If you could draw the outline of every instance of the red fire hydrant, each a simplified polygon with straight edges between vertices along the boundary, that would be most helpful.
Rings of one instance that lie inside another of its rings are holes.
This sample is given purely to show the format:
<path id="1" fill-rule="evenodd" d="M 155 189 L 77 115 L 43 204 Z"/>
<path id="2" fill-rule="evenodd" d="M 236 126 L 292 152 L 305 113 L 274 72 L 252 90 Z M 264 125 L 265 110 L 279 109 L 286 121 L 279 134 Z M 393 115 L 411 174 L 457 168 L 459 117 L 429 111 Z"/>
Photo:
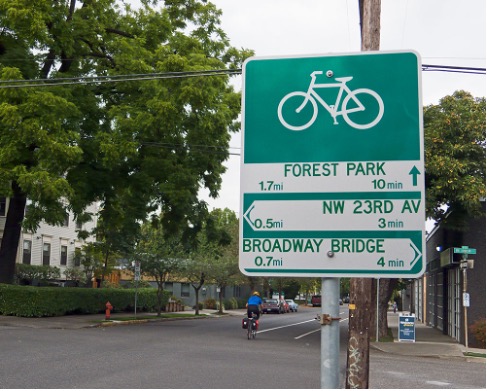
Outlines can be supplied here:
<path id="1" fill-rule="evenodd" d="M 109 301 L 107 301 L 106 306 L 105 320 L 110 320 L 110 312 L 113 308 L 113 307 Z"/>

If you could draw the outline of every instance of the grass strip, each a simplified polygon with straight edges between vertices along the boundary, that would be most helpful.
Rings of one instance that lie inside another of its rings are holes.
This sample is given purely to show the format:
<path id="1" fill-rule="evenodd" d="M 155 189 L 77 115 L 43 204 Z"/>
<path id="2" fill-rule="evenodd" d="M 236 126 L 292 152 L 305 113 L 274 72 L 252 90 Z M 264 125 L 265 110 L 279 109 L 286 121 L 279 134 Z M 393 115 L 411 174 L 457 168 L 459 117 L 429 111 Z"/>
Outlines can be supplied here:
<path id="1" fill-rule="evenodd" d="M 486 358 L 486 354 L 484 353 L 469 352 L 465 352 L 464 355 L 470 357 L 475 357 Z"/>

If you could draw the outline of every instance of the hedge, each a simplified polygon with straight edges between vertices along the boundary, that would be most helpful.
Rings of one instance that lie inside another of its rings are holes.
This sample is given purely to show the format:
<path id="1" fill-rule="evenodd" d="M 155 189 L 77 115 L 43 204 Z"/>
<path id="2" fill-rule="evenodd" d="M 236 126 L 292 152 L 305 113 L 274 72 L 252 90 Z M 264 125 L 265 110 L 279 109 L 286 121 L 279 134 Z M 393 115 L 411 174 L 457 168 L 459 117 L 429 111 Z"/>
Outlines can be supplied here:
<path id="1" fill-rule="evenodd" d="M 113 311 L 120 312 L 134 310 L 135 289 L 91 288 L 70 288 L 21 286 L 0 284 L 0 314 L 24 317 L 40 317 L 59 316 L 71 314 L 93 314 L 105 311 L 105 305 L 108 300 L 113 307 Z M 137 308 L 143 311 L 155 311 L 157 307 L 157 289 L 151 288 L 138 289 Z M 170 296 L 169 292 L 164 291 L 162 306 L 167 303 Z"/>

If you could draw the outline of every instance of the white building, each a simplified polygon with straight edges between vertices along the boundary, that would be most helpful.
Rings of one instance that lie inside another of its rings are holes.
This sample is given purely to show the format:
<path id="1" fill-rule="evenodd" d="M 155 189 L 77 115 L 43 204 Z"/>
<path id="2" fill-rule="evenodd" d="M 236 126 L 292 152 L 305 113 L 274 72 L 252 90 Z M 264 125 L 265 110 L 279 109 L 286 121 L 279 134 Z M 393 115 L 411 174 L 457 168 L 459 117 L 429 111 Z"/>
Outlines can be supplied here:
<path id="1" fill-rule="evenodd" d="M 82 229 L 91 232 L 97 223 L 98 204 L 93 204 L 85 210 L 93 215 L 93 220 L 82 225 L 76 222 L 72 213 L 68 214 L 62 226 L 52 226 L 42 222 L 39 227 L 35 232 L 29 232 L 23 231 L 20 237 L 16 263 L 21 263 L 35 265 L 44 265 L 55 266 L 61 269 L 61 275 L 67 267 L 80 266 L 75 264 L 74 255 L 76 249 L 81 249 L 84 244 L 95 241 L 95 237 L 91 236 L 84 240 L 79 239 L 77 232 Z M 0 238 L 3 237 L 3 233 L 5 228 L 5 223 L 9 200 L 0 196 Z"/>

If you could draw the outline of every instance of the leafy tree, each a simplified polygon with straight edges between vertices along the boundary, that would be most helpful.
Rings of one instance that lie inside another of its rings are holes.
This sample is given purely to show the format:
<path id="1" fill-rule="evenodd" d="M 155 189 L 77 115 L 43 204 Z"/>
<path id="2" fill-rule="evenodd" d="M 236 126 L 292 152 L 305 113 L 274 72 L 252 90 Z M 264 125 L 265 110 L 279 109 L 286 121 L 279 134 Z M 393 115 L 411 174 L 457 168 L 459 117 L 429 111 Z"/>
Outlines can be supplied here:
<path id="1" fill-rule="evenodd" d="M 283 289 L 284 293 L 284 297 L 289 299 L 293 299 L 299 294 L 300 286 L 300 282 L 296 279 L 288 279 L 287 283 L 284 285 Z"/>
<path id="2" fill-rule="evenodd" d="M 74 281 L 77 287 L 79 283 L 83 282 L 84 276 L 84 272 L 78 267 L 73 267 L 71 268 L 66 268 L 63 273 L 67 281 Z"/>
<path id="3" fill-rule="evenodd" d="M 220 289 L 219 298 L 219 312 L 223 314 L 223 292 L 226 287 L 242 281 L 242 275 L 239 270 L 238 263 L 238 259 L 239 253 L 238 248 L 239 238 L 238 234 L 239 226 L 238 220 L 234 212 L 226 208 L 225 210 L 216 209 L 211 212 L 209 221 L 213 221 L 214 225 L 208 231 L 208 240 L 212 243 L 217 243 L 216 251 L 214 258 L 209 264 L 208 275 L 208 281 L 212 282 Z"/>
<path id="4" fill-rule="evenodd" d="M 283 277 L 270 277 L 269 280 L 270 287 L 274 294 L 278 294 L 281 298 L 285 298 L 294 299 L 298 294 L 302 287 L 302 282 L 298 279 Z"/>
<path id="5" fill-rule="evenodd" d="M 185 263 L 185 268 L 182 277 L 188 281 L 194 289 L 196 302 L 195 309 L 195 315 L 199 315 L 199 292 L 204 285 L 208 278 L 211 266 L 211 262 L 216 258 L 216 250 L 215 246 L 202 240 L 197 248 L 191 252 Z"/>
<path id="6" fill-rule="evenodd" d="M 304 279 L 300 279 L 301 283 L 300 291 L 304 293 L 305 295 L 305 302 L 308 303 L 308 301 L 310 294 L 314 294 L 316 292 L 321 292 L 321 279 L 317 278 L 302 278 Z"/>
<path id="7" fill-rule="evenodd" d="M 473 98 L 470 93 L 463 91 L 456 91 L 450 96 L 446 96 L 440 100 L 439 105 L 429 105 L 424 108 L 425 156 L 426 188 L 426 212 L 427 216 L 452 228 L 462 229 L 467 218 L 483 215 L 480 199 L 485 198 L 486 126 L 486 103 L 485 98 Z M 379 338 L 387 336 L 387 313 L 388 303 L 399 284 L 404 283 L 399 279 L 381 279 L 379 287 Z M 370 327 L 375 331 L 375 323 Z"/>
<path id="8" fill-rule="evenodd" d="M 350 278 L 340 278 L 340 297 L 343 297 L 349 294 L 350 292 Z"/>
<path id="9" fill-rule="evenodd" d="M 229 133 L 237 128 L 236 120 L 240 107 L 239 95 L 233 91 L 226 74 L 194 78 L 196 72 L 236 68 L 250 52 L 231 48 L 219 22 L 220 12 L 214 5 L 202 0 L 169 0 L 158 10 L 152 8 L 156 1 L 141 0 L 141 8 L 133 9 L 122 0 L 53 2 L 0 1 L 0 21 L 3 27 L 0 37 L 0 76 L 4 80 L 45 80 L 50 82 L 69 77 L 71 84 L 32 88 L 4 88 L 0 93 L 0 192 L 11 198 L 5 232 L 0 249 L 0 282 L 11 282 L 21 226 L 33 230 L 42 219 L 51 224 L 61 223 L 67 209 L 72 209 L 78 221 L 91 218 L 84 214 L 85 207 L 96 200 L 100 202 L 103 239 L 108 254 L 125 251 L 123 242 L 129 247 L 136 242 L 139 222 L 158 209 L 163 212 L 163 222 L 168 232 L 176 232 L 190 221 L 192 229 L 187 230 L 188 235 L 196 232 L 204 218 L 206 207 L 197 197 L 200 187 L 206 187 L 212 196 L 217 196 L 228 155 Z M 176 78 L 133 80 L 125 75 L 178 73 Z M 98 83 L 76 82 L 86 76 L 106 77 Z M 24 223 L 24 210 L 26 199 L 33 201 Z M 112 239 L 116 231 L 119 237 Z"/>
<path id="10" fill-rule="evenodd" d="M 167 236 L 161 226 L 154 226 L 149 223 L 145 223 L 142 228 L 142 238 L 138 244 L 135 253 L 135 259 L 140 261 L 141 273 L 154 278 L 157 284 L 157 294 L 158 302 L 157 315 L 161 316 L 164 283 L 168 281 L 171 276 L 182 274 L 186 264 L 186 253 L 181 242 L 180 236 L 175 235 Z"/>
<path id="11" fill-rule="evenodd" d="M 464 220 L 471 217 L 482 215 L 480 199 L 485 198 L 486 138 L 486 103 L 485 98 L 474 98 L 466 91 L 456 91 L 453 95 L 442 98 L 438 105 L 430 105 L 424 108 L 425 152 L 426 187 L 426 206 L 427 216 L 453 227 L 462 228 Z"/>
<path id="12" fill-rule="evenodd" d="M 28 230 L 35 230 L 42 219 L 51 224 L 62 223 L 66 214 L 64 200 L 72 195 L 73 190 L 64 176 L 65 172 L 78 163 L 81 158 L 81 149 L 77 146 L 79 113 L 75 105 L 63 98 L 45 90 L 40 91 L 27 89 L 0 89 L 0 194 L 8 196 L 10 200 L 0 250 L 0 282 L 12 283 L 18 246 L 27 198 L 31 200 L 24 225 Z M 0 67 L 0 76 L 2 80 L 18 79 L 23 77 L 17 68 Z"/>
<path id="13" fill-rule="evenodd" d="M 219 288 L 219 313 L 223 314 L 223 292 L 226 287 L 234 285 L 239 278 L 240 278 L 238 264 L 238 259 L 227 247 L 221 256 L 214 259 L 210 265 L 209 276 L 209 280 Z"/>
<path id="14" fill-rule="evenodd" d="M 81 264 L 84 275 L 84 279 L 86 283 L 86 286 L 91 287 L 93 279 L 97 276 L 101 276 L 103 272 L 104 268 L 104 258 L 103 249 L 100 243 L 87 243 L 80 249 L 76 249 L 74 257 L 75 264 Z M 108 266 L 110 266 L 110 272 L 114 264 L 112 259 L 112 263 Z"/>

